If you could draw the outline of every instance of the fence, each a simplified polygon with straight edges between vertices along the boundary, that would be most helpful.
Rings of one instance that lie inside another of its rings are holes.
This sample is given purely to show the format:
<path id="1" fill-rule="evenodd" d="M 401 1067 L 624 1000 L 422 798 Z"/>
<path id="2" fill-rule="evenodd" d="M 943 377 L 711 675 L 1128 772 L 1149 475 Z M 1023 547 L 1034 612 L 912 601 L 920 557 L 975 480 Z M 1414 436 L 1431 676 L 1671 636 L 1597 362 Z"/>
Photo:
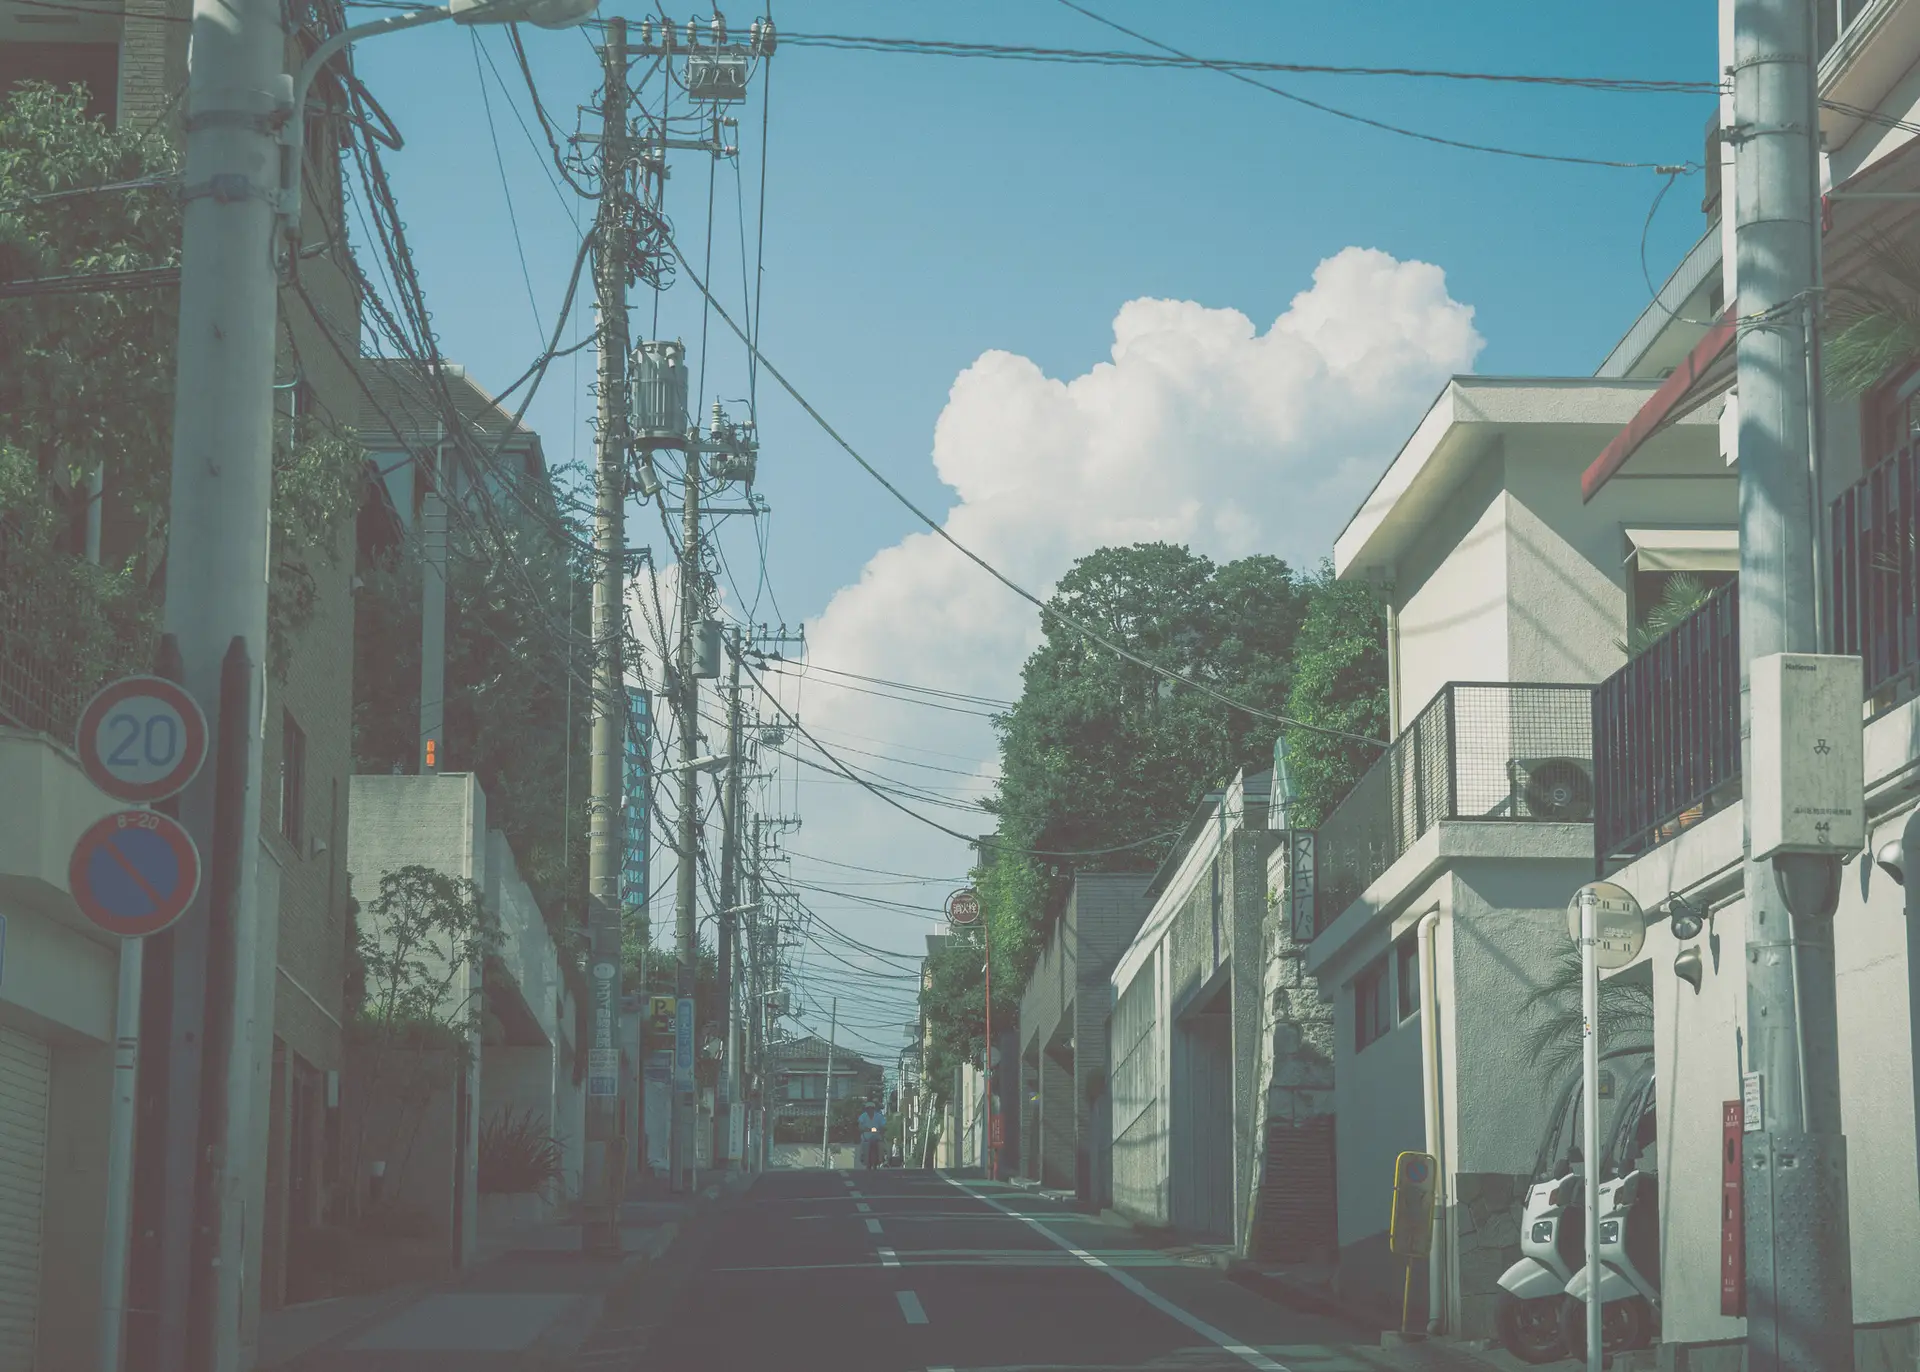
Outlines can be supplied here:
<path id="1" fill-rule="evenodd" d="M 69 555 L 54 552 L 23 536 L 13 520 L 0 515 L 0 725 L 48 734 L 70 743 L 80 712 L 99 687 L 118 676 L 147 669 L 151 660 L 151 629 L 125 605 L 116 612 L 100 595 L 103 573 Z"/>
<path id="2" fill-rule="evenodd" d="M 1586 821 L 1592 814 L 1590 687 L 1577 684 L 1453 683 L 1442 689 L 1319 827 L 1316 840 L 1315 934 L 1321 932 L 1424 835 L 1443 819 L 1505 822 Z"/>
<path id="3" fill-rule="evenodd" d="M 1690 617 L 1593 690 L 1592 720 L 1597 864 L 1603 873 L 1609 863 L 1633 858 L 1737 797 L 1741 760 L 1739 729 L 1739 603 L 1737 583 L 1716 590 Z"/>
<path id="4" fill-rule="evenodd" d="M 1920 692 L 1920 529 L 1920 474 L 1912 447 L 1899 449 L 1832 502 L 1829 508 L 1829 615 L 1833 653 L 1860 655 L 1867 698 L 1881 711 Z"/>

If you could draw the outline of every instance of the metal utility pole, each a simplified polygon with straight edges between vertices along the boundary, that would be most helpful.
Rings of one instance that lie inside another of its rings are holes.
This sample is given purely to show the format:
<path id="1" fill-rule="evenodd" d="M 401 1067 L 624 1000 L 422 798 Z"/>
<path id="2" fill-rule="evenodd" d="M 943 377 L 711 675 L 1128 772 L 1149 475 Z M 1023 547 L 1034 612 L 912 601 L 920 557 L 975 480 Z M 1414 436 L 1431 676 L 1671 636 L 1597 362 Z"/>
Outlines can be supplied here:
<path id="1" fill-rule="evenodd" d="M 621 884 L 625 830 L 622 818 L 625 708 L 623 566 L 629 402 L 625 371 L 629 344 L 626 291 L 630 261 L 626 135 L 629 99 L 625 20 L 609 18 L 603 48 L 602 128 L 599 149 L 602 194 L 595 228 L 594 271 L 598 309 L 598 451 L 594 540 L 597 563 L 592 612 L 594 709 L 590 760 L 588 913 L 593 1011 L 583 1175 L 582 1249 L 599 1255 L 619 1252 L 625 1164 L 619 1091 L 620 969 L 622 965 Z"/>
<path id="2" fill-rule="evenodd" d="M 831 1166 L 830 1139 L 834 1054 L 837 1035 L 837 996 L 832 1001 L 830 1023 L 829 1048 L 826 1064 L 826 1074 L 823 1086 L 823 1117 L 821 1155 L 821 1167 L 827 1168 Z"/>
<path id="3" fill-rule="evenodd" d="M 703 610 L 700 514 L 700 445 L 690 441 L 685 448 L 681 546 L 679 560 L 680 630 L 676 669 L 680 694 L 680 804 L 676 883 L 676 949 L 678 956 L 678 996 L 694 997 L 697 974 L 697 931 L 698 795 L 699 689 L 694 642 Z M 696 1096 L 693 1086 L 676 1082 L 673 1098 L 672 1168 L 675 1189 L 692 1189 L 687 1173 L 694 1164 L 693 1135 Z"/>
<path id="4" fill-rule="evenodd" d="M 754 1137 L 750 1150 L 750 1166 L 756 1171 L 765 1171 L 768 1077 L 764 1055 L 766 1039 L 764 1028 L 766 1005 L 765 951 L 760 866 L 763 819 L 755 816 L 748 871 L 749 891 L 748 940 L 749 967 L 748 1074 L 756 1107 L 753 1112 Z"/>
<path id="5" fill-rule="evenodd" d="M 418 771 L 421 776 L 436 774 L 444 765 L 444 721 L 448 592 L 448 477 L 445 420 L 439 422 L 432 465 L 425 474 L 420 510 L 420 530 L 422 566 L 422 626 L 419 716 Z M 427 385 L 439 384 L 437 378 L 428 378 Z"/>
<path id="6" fill-rule="evenodd" d="M 1735 244 L 1739 309 L 1738 380 L 1742 698 L 1749 771 L 1754 737 L 1779 735 L 1778 721 L 1752 718 L 1751 667 L 1764 655 L 1820 652 L 1813 538 L 1816 419 L 1819 168 L 1815 5 L 1808 0 L 1734 0 L 1734 48 Z M 1746 1071 L 1760 1091 L 1762 1128 L 1744 1137 L 1748 1372 L 1850 1372 L 1854 1365 L 1845 1138 L 1842 1134 L 1832 916 L 1839 890 L 1839 859 L 1801 853 L 1758 863 L 1751 857 L 1752 797 L 1748 798 Z"/>
<path id="7" fill-rule="evenodd" d="M 739 1039 L 734 970 L 739 913 L 737 895 L 738 846 L 740 841 L 741 739 L 741 639 L 737 630 L 730 633 L 725 649 L 729 654 L 727 771 L 722 800 L 722 840 L 719 885 L 718 979 L 716 997 L 725 1020 L 725 1057 L 719 1077 L 713 1158 L 721 1169 L 736 1161 L 732 1147 L 732 1112 L 735 1107 Z"/>

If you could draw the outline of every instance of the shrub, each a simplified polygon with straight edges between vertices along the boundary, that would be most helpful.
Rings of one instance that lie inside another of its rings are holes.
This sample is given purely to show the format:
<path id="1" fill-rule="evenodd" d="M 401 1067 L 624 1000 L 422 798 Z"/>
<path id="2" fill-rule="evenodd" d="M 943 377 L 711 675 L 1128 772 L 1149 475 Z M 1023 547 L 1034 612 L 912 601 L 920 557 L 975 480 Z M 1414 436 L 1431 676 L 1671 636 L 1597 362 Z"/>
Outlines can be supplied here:
<path id="1" fill-rule="evenodd" d="M 561 1144 L 548 1132 L 546 1118 L 529 1110 L 521 1115 L 507 1107 L 483 1123 L 478 1145 L 478 1190 L 485 1194 L 519 1194 L 535 1192 L 563 1175 Z"/>

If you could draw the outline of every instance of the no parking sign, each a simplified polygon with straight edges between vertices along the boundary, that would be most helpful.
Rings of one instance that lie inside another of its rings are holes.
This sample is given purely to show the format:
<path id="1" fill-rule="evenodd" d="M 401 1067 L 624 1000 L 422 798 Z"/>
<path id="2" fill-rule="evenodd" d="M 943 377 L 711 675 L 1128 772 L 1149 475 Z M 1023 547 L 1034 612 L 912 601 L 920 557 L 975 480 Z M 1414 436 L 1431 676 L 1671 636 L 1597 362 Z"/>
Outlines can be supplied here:
<path id="1" fill-rule="evenodd" d="M 127 810 L 108 815 L 87 829 L 75 846 L 69 865 L 69 888 L 80 911 L 96 925 L 120 937 L 141 937 L 159 932 L 177 920 L 192 901 L 200 883 L 201 867 L 198 851 L 184 828 L 168 816 L 145 810 Z"/>

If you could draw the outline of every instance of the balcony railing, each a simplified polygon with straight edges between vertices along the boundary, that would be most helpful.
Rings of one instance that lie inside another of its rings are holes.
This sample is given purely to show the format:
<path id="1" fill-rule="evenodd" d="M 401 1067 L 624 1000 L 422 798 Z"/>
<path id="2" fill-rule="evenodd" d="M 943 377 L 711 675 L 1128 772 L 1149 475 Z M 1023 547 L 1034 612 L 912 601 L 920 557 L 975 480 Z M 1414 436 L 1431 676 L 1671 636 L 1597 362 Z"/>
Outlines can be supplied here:
<path id="1" fill-rule="evenodd" d="M 1840 495 L 1830 506 L 1829 561 L 1831 652 L 1861 656 L 1866 698 L 1880 711 L 1920 693 L 1920 555 L 1920 466 L 1911 447 L 1899 450 Z"/>
<path id="2" fill-rule="evenodd" d="M 1643 853 L 1737 796 L 1741 764 L 1739 728 L 1739 604 L 1737 583 L 1719 588 L 1690 617 L 1593 690 L 1592 723 L 1596 854 L 1600 869 Z"/>
<path id="3" fill-rule="evenodd" d="M 1502 822 L 1587 821 L 1592 815 L 1590 687 L 1576 684 L 1454 684 L 1444 687 L 1318 828 L 1316 842 L 1316 935 L 1330 924 L 1424 835 L 1442 821 L 1465 820 Z"/>

